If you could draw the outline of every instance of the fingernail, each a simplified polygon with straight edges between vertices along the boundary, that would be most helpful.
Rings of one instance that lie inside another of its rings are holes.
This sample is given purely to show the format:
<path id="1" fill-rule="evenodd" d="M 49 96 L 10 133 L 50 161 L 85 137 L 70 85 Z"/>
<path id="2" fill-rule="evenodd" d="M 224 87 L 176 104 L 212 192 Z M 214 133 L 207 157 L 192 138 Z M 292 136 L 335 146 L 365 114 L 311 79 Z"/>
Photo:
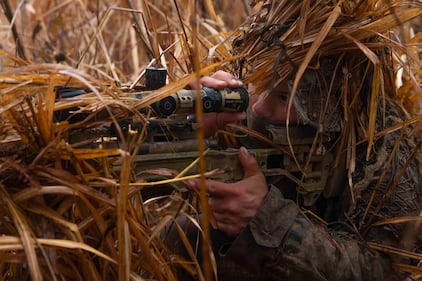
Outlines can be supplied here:
<path id="1" fill-rule="evenodd" d="M 242 86 L 243 85 L 242 81 L 234 78 L 232 79 L 232 83 L 238 85 L 238 86 Z"/>
<path id="2" fill-rule="evenodd" d="M 188 180 L 187 183 L 187 184 L 189 187 L 194 188 L 196 185 L 196 181 L 192 180 Z"/>
<path id="3" fill-rule="evenodd" d="M 246 148 L 242 146 L 240 149 L 240 151 L 244 156 L 249 157 L 250 155 L 250 154 Z"/>

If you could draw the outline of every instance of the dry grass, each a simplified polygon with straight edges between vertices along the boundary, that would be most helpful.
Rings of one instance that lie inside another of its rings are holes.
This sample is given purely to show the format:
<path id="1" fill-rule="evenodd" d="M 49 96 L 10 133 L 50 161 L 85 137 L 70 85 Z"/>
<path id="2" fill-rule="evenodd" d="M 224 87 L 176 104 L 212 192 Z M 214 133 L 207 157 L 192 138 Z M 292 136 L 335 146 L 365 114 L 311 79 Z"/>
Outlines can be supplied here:
<path id="1" fill-rule="evenodd" d="M 0 76 L 1 152 L 0 165 L 1 183 L 0 231 L 3 235 L 0 239 L 0 280 L 176 280 L 174 265 L 183 262 L 169 255 L 158 236 L 160 229 L 173 218 L 154 207 L 156 203 L 145 204 L 140 192 L 142 186 L 135 177 L 131 153 L 142 140 L 142 136 L 130 139 L 121 138 L 122 147 L 113 149 L 88 149 L 63 142 L 72 130 L 79 128 L 94 128 L 130 117 L 145 121 L 145 116 L 139 112 L 157 99 L 185 86 L 193 77 L 194 60 L 198 60 L 196 67 L 212 66 L 202 70 L 205 74 L 221 66 L 221 62 L 229 57 L 227 37 L 234 26 L 239 24 L 245 17 L 243 1 L 221 1 L 217 6 L 210 1 L 201 1 L 200 7 L 191 1 L 2 1 L 3 12 L 0 16 L 2 45 L 0 51 Z M 123 90 L 143 83 L 144 69 L 150 65 L 167 67 L 169 82 L 177 81 L 169 87 L 142 100 L 125 98 L 129 92 Z M 76 108 L 93 116 L 102 111 L 101 122 L 90 119 L 74 124 L 53 122 L 54 111 Z M 56 101 L 55 87 L 64 85 L 83 88 L 90 94 L 70 101 Z M 186 203 L 175 194 L 170 214 Z M 240 11 L 234 16 L 221 12 L 234 6 Z M 186 266 L 205 278 L 197 263 Z M 116 160 L 120 161 L 121 173 L 110 168 Z"/>
<path id="2" fill-rule="evenodd" d="M 0 16 L 0 191 L 0 280 L 177 280 L 173 266 L 180 264 L 197 273 L 202 280 L 210 280 L 211 268 L 202 272 L 197 263 L 188 264 L 169 255 L 158 236 L 160 229 L 173 219 L 175 212 L 191 212 L 197 208 L 196 202 L 184 199 L 177 193 L 173 194 L 171 207 L 162 211 L 155 201 L 145 204 L 141 194 L 142 180 L 134 176 L 134 152 L 146 137 L 143 133 L 126 138 L 119 134 L 121 146 L 112 148 L 79 146 L 66 143 L 71 132 L 80 128 L 96 128 L 130 118 L 145 124 L 151 103 L 185 86 L 193 79 L 219 69 L 233 70 L 231 62 L 235 60 L 230 43 L 231 32 L 246 19 L 247 9 L 243 0 L 219 1 L 129 1 L 51 1 L 10 1 L 2 1 L 3 12 Z M 337 54 L 354 51 L 367 53 L 369 63 L 375 63 L 378 58 L 375 54 L 386 42 L 367 46 L 366 40 L 374 34 L 384 34 L 393 29 L 407 41 L 406 49 L 393 38 L 386 37 L 386 41 L 397 46 L 394 58 L 404 70 L 402 89 L 392 94 L 413 114 L 402 126 L 412 125 L 420 121 L 421 75 L 421 34 L 410 35 L 411 25 L 396 25 L 422 13 L 420 5 L 413 9 L 399 9 L 398 0 L 376 10 L 374 1 L 363 1 L 356 11 L 359 25 L 346 24 L 334 27 L 334 23 L 341 15 L 338 9 L 323 7 L 315 11 L 301 11 L 316 22 L 305 26 L 299 21 L 290 26 L 281 39 L 288 48 L 287 55 L 297 66 L 300 74 L 310 64 L 314 53 Z M 241 63 L 262 65 L 261 70 L 247 77 L 247 81 L 271 83 L 275 62 L 280 53 L 268 51 L 260 36 L 266 33 L 250 28 L 245 38 L 248 48 L 239 51 Z M 150 65 L 166 67 L 168 71 L 168 85 L 140 101 L 129 97 L 129 89 L 143 83 L 145 68 Z M 56 101 L 55 87 L 63 85 L 83 88 L 89 94 L 65 101 Z M 85 114 L 86 118 L 78 123 L 53 122 L 54 110 L 75 110 Z M 283 12 L 271 11 L 274 22 L 305 9 L 296 1 L 280 1 Z M 376 136 L 385 132 L 375 132 L 373 115 L 358 132 L 368 132 L 364 136 L 344 143 L 368 140 L 371 144 Z M 293 68 L 289 60 L 281 60 L 282 66 L 276 83 L 286 78 Z M 368 24 L 365 20 L 369 13 L 380 20 Z M 409 59 L 406 63 L 399 60 L 406 53 Z M 120 170 L 111 169 L 120 160 Z M 158 175 L 169 171 L 157 170 Z"/>

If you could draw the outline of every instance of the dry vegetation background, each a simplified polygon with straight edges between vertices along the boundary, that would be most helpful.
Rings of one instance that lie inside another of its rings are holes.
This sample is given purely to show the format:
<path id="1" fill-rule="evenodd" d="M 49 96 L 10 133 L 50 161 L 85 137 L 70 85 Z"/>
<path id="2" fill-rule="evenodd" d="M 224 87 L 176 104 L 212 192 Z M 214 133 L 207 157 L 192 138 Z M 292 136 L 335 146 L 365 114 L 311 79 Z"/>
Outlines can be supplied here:
<path id="1" fill-rule="evenodd" d="M 61 140 L 75 127 L 53 123 L 53 108 L 66 110 L 76 106 L 88 112 L 111 110 L 112 114 L 98 122 L 90 120 L 75 126 L 94 127 L 102 123 L 134 116 L 142 121 L 143 116 L 132 111 L 149 105 L 151 100 L 125 102 L 117 97 L 124 95 L 121 88 L 142 85 L 144 71 L 147 66 L 159 66 L 168 68 L 168 82 L 177 81 L 197 68 L 216 63 L 206 71 L 213 71 L 229 54 L 225 39 L 246 17 L 245 1 L 180 1 L 156 0 L 152 1 L 62 0 L 26 1 L 9 0 L 1 2 L 0 25 L 0 147 L 0 234 L 0 280 L 148 280 L 175 280 L 173 265 L 179 262 L 168 255 L 158 236 L 156 210 L 145 205 L 132 171 L 129 151 L 144 137 L 122 145 L 127 149 L 86 149 L 71 146 Z M 83 87 L 92 94 L 69 103 L 55 103 L 54 87 L 61 85 Z M 110 170 L 110 162 L 122 158 L 122 174 Z M 167 92 L 186 86 L 188 79 L 182 79 Z M 200 271 L 198 264 L 186 264 L 190 269 Z M 160 94 L 152 99 L 160 99 Z"/>
<path id="2" fill-rule="evenodd" d="M 197 6 L 193 1 L 124 1 L 5 1 L 10 3 L 10 11 L 1 14 L 2 49 L 34 63 L 52 63 L 61 62 L 95 74 L 100 77 L 118 79 L 123 82 L 133 81 L 153 58 L 175 64 L 175 60 L 182 59 L 181 52 L 185 52 L 181 45 L 185 35 L 190 36 L 192 31 L 192 20 L 196 17 L 200 35 L 202 40 L 201 45 L 206 51 L 235 27 L 245 19 L 245 3 L 241 1 L 199 1 Z M 179 60 L 181 71 L 188 71 L 186 64 Z M 5 61 L 2 65 L 3 69 L 8 65 Z M 159 51 L 164 54 L 160 58 Z"/>
<path id="3" fill-rule="evenodd" d="M 221 68 L 230 70 L 231 48 L 227 39 L 233 30 L 241 24 L 250 12 L 246 0 L 123 0 L 119 1 L 105 0 L 2 0 L 0 18 L 0 231 L 0 280 L 172 280 L 176 280 L 174 265 L 180 263 L 189 270 L 196 271 L 202 280 L 208 279 L 209 272 L 202 273 L 197 263 L 187 263 L 169 255 L 158 236 L 159 230 L 172 219 L 161 212 L 161 205 L 146 204 L 139 191 L 144 188 L 142 181 L 133 174 L 134 149 L 142 142 L 144 134 L 122 140 L 121 149 L 88 149 L 81 146 L 70 145 L 64 141 L 72 131 L 80 127 L 96 128 L 106 122 L 110 123 L 131 117 L 145 123 L 145 116 L 138 111 L 171 92 L 184 87 L 196 75 L 205 74 Z M 142 84 L 146 66 L 159 66 L 167 68 L 169 86 L 140 101 L 122 98 L 128 94 L 125 90 Z M 75 107 L 87 114 L 88 118 L 76 124 L 53 123 L 54 110 L 74 110 Z M 62 85 L 85 88 L 88 94 L 66 102 L 56 102 L 55 87 Z M 420 93 L 412 88 L 404 94 L 404 103 L 417 113 L 412 122 L 420 121 Z M 189 202 L 174 196 L 172 209 L 186 209 Z M 415 43 L 421 40 L 421 36 L 413 38 L 407 25 L 403 34 Z M 117 161 L 121 161 L 121 172 L 109 169 Z M 420 29 L 420 19 L 413 23 L 414 32 Z M 108 112 L 100 117 L 94 117 L 97 112 Z"/>

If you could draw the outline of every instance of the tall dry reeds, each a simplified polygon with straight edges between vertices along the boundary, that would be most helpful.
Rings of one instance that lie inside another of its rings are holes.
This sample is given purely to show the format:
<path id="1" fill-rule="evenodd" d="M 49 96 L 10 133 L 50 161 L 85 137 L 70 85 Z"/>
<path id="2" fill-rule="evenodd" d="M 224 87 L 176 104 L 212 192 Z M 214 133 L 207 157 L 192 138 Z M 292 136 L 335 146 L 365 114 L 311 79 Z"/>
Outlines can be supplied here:
<path id="1" fill-rule="evenodd" d="M 257 26 L 238 32 L 235 36 L 244 35 L 251 43 L 235 57 L 232 51 L 233 32 L 252 12 L 244 0 L 170 1 L 158 0 L 128 1 L 55 1 L 51 0 L 33 1 L 3 0 L 0 20 L 0 201 L 0 280 L 177 280 L 174 269 L 176 265 L 198 274 L 200 280 L 209 280 L 214 268 L 201 269 L 199 263 L 185 261 L 168 253 L 159 235 L 165 225 L 173 221 L 177 212 L 193 213 L 198 209 L 198 203 L 176 191 L 163 205 L 160 197 L 145 202 L 141 192 L 149 185 L 136 172 L 135 152 L 146 138 L 145 131 L 127 136 L 117 129 L 118 146 L 108 147 L 95 136 L 88 135 L 88 130 L 101 130 L 104 125 L 119 127 L 119 121 L 131 119 L 146 127 L 152 103 L 184 87 L 194 79 L 218 69 L 233 71 L 232 61 L 262 65 L 261 70 L 248 77 L 248 81 L 269 83 L 276 62 L 286 65 L 276 79 L 284 79 L 292 66 L 290 60 L 283 60 L 279 52 L 269 52 L 265 46 L 278 40 L 288 47 L 286 55 L 303 71 L 317 50 L 326 54 L 355 51 L 365 52 L 371 61 L 376 60 L 373 49 L 381 49 L 381 45 L 365 46 L 368 33 L 387 33 L 394 30 L 408 45 L 389 38 L 391 44 L 397 44 L 397 67 L 403 68 L 403 85 L 398 92 L 404 105 L 410 109 L 420 98 L 420 76 L 421 34 L 411 34 L 411 25 L 396 24 L 421 14 L 417 9 L 406 9 L 400 13 L 401 2 L 409 4 L 413 1 L 361 1 L 353 11 L 362 21 L 357 25 L 343 25 L 340 30 L 334 22 L 341 14 L 338 9 L 330 10 L 322 5 L 320 10 L 308 11 L 302 4 L 310 1 L 279 1 L 283 11 L 271 11 L 274 22 L 300 9 L 324 29 L 315 29 L 299 20 L 280 34 L 272 33 L 273 38 L 261 38 L 265 33 L 254 33 Z M 133 90 L 144 83 L 145 69 L 149 66 L 165 67 L 168 72 L 168 85 L 139 100 L 131 96 Z M 57 88 L 62 86 L 83 89 L 86 94 L 64 100 L 57 98 Z M 83 118 L 71 123 L 55 118 L 57 110 L 79 113 Z M 177 172 L 157 169 L 154 173 L 175 179 L 173 185 L 183 185 L 177 177 Z M 69 143 L 69 137 L 80 129 L 86 135 L 76 143 Z M 416 123 L 421 119 L 420 112 L 410 117 L 403 126 Z M 375 24 L 367 25 L 365 21 L 369 17 L 380 17 Z M 404 54 L 412 55 L 405 62 L 400 60 Z M 369 138 L 378 133 L 369 127 Z M 379 2 L 386 3 L 384 8 L 378 9 Z M 251 1 L 260 5 L 266 1 Z M 342 9 L 353 9 L 343 4 Z M 187 242 L 181 231 L 182 241 Z M 355 4 L 360 1 L 344 1 Z M 213 257 L 208 257 L 211 266 Z"/>
<path id="2" fill-rule="evenodd" d="M 92 148 L 68 143 L 69 135 L 80 128 L 96 130 L 104 125 L 119 124 L 120 120 L 131 118 L 146 123 L 145 111 L 151 103 L 183 87 L 195 77 L 194 70 L 207 66 L 202 72 L 206 74 L 218 67 L 230 56 L 227 38 L 234 27 L 245 19 L 245 3 L 241 1 L 219 1 L 218 5 L 210 1 L 96 1 L 2 1 L 0 65 L 0 113 L 1 117 L 0 138 L 0 186 L 1 194 L 0 245 L 0 280 L 176 280 L 174 265 L 181 264 L 204 279 L 204 275 L 197 262 L 188 263 L 168 254 L 159 236 L 161 228 L 174 218 L 174 213 L 187 208 L 185 201 L 175 195 L 169 212 L 161 211 L 162 206 L 154 201 L 146 205 L 140 192 L 143 188 L 142 180 L 134 175 L 134 148 L 141 143 L 145 135 L 138 135 L 129 139 L 119 135 L 121 147 L 103 149 L 100 144 Z M 166 67 L 171 86 L 141 101 L 127 96 L 130 90 L 143 84 L 145 69 L 149 66 Z M 87 118 L 76 123 L 58 122 L 54 111 L 75 111 L 87 114 Z M 88 94 L 68 100 L 57 100 L 57 89 L 60 85 L 84 90 Z M 236 7 L 236 14 L 222 12 Z M 112 168 L 116 161 L 120 162 L 118 171 Z M 83 136 L 87 143 L 90 136 Z"/>

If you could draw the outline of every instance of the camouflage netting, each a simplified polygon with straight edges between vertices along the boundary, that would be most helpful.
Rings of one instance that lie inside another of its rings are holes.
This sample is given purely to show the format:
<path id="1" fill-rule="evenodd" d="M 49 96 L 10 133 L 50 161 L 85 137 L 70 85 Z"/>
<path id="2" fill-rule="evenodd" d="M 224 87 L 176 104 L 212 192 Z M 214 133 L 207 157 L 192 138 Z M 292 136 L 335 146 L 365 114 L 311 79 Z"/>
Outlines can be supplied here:
<path id="1" fill-rule="evenodd" d="M 419 49 L 404 45 L 399 36 L 406 38 L 401 32 L 405 23 L 421 15 L 421 3 L 417 1 L 276 1 L 253 1 L 256 12 L 238 33 L 233 43 L 235 53 L 241 57 L 237 65 L 239 75 L 256 84 L 258 93 L 266 93 L 270 89 L 286 81 L 292 85 L 292 99 L 304 120 L 326 131 L 339 130 L 339 114 L 344 117 L 355 114 L 363 106 L 368 105 L 373 93 L 387 98 L 398 99 L 413 113 L 421 109 L 413 107 L 421 89 L 416 76 L 421 74 L 416 71 L 420 68 Z M 400 91 L 395 87 L 396 73 L 406 63 L 410 66 L 405 68 L 404 83 L 409 90 L 406 97 L 399 96 Z M 402 54 L 408 54 L 408 61 L 404 62 L 399 59 Z M 328 116 L 321 119 L 320 116 Z"/>

